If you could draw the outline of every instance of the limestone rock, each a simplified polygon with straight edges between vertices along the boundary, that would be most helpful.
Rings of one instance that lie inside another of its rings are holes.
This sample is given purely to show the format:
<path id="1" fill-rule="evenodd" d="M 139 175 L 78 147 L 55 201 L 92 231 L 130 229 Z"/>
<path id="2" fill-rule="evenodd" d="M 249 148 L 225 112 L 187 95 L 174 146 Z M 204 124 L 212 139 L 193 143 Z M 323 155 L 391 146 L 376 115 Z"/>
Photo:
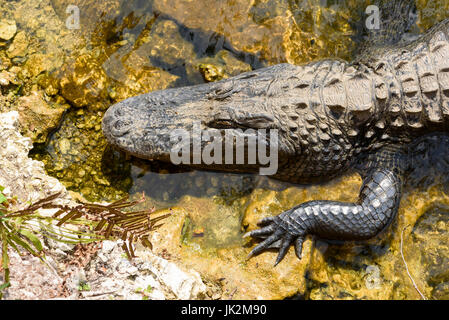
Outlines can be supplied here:
<path id="1" fill-rule="evenodd" d="M 206 288 L 197 272 L 192 271 L 188 272 L 183 271 L 173 263 L 154 255 L 147 251 L 132 260 L 126 258 L 121 247 L 122 242 L 105 241 L 97 257 L 90 263 L 90 267 L 86 271 L 86 281 L 90 283 L 91 287 L 90 292 L 83 293 L 83 296 L 87 298 L 93 296 L 97 299 L 107 299 L 111 296 L 117 299 L 142 299 L 145 297 L 151 299 L 166 299 L 170 298 L 183 299 L 198 299 L 204 297 Z M 97 273 L 100 268 L 106 273 L 102 278 L 98 279 Z"/>
<path id="2" fill-rule="evenodd" d="M 33 160 L 28 157 L 28 153 L 33 147 L 31 139 L 23 137 L 19 132 L 19 113 L 15 111 L 0 114 L 0 185 L 5 186 L 4 194 L 10 197 L 16 196 L 20 204 L 37 201 L 49 195 L 60 192 L 63 199 L 67 193 L 65 187 L 56 179 L 46 175 L 42 162 Z"/>
<path id="3" fill-rule="evenodd" d="M 26 56 L 28 52 L 28 48 L 29 42 L 28 37 L 25 31 L 21 31 L 19 32 L 18 32 L 14 39 L 12 43 L 9 47 L 7 51 L 7 54 L 9 58 L 17 58 L 17 57 L 21 58 Z"/>
<path id="4" fill-rule="evenodd" d="M 1 40 L 5 40 L 7 41 L 13 38 L 17 31 L 17 29 L 16 22 L 13 20 L 7 20 L 4 19 L 0 20 L 0 38 Z"/>
<path id="5" fill-rule="evenodd" d="M 149 267 L 151 271 L 164 286 L 170 290 L 179 299 L 185 300 L 188 299 L 197 299 L 205 297 L 206 287 L 202 281 L 199 273 L 192 269 L 188 272 L 185 272 L 174 263 L 156 256 L 147 251 L 146 251 L 144 256 L 150 263 Z"/>
<path id="6" fill-rule="evenodd" d="M 49 268 L 38 259 L 26 254 L 21 257 L 11 250 L 11 287 L 5 290 L 5 299 L 55 299 L 60 298 L 83 299 L 198 299 L 204 297 L 206 288 L 198 273 L 191 270 L 187 272 L 182 270 L 172 262 L 155 256 L 150 252 L 146 252 L 145 257 L 128 260 L 121 247 L 122 242 L 105 241 L 98 254 L 89 256 L 84 265 L 78 266 L 66 263 L 71 260 L 74 246 L 47 239 L 44 243 Z M 30 202 L 35 202 L 60 191 L 60 198 L 56 200 L 59 204 L 71 205 L 75 204 L 59 181 L 46 175 L 42 163 L 28 158 L 28 153 L 32 146 L 31 140 L 22 136 L 19 131 L 19 113 L 15 111 L 0 114 L 0 156 L 0 185 L 4 187 L 3 193 L 8 197 L 17 196 L 17 208 L 23 208 Z M 56 211 L 43 209 L 38 212 L 48 217 L 53 215 Z M 62 237 L 67 235 L 65 230 L 55 226 L 54 231 Z M 11 210 L 17 209 L 11 206 Z"/>
<path id="7" fill-rule="evenodd" d="M 21 257 L 15 250 L 10 250 L 9 254 L 10 258 L 10 268 L 11 272 L 10 277 L 10 287 L 4 291 L 4 299 L 9 300 L 35 300 L 39 299 L 43 300 L 50 299 L 54 299 L 60 297 L 62 287 L 64 280 L 54 269 L 50 268 L 42 262 L 39 258 L 31 256 L 30 254 L 23 254 Z M 0 274 L 0 281 L 3 282 L 2 277 Z"/>
<path id="8" fill-rule="evenodd" d="M 65 109 L 60 107 L 58 108 L 53 108 L 44 100 L 42 95 L 38 92 L 33 92 L 32 95 L 20 97 L 17 102 L 20 119 L 25 135 L 31 138 L 34 142 L 41 143 L 45 142 L 49 133 L 55 129 L 59 124 Z"/>

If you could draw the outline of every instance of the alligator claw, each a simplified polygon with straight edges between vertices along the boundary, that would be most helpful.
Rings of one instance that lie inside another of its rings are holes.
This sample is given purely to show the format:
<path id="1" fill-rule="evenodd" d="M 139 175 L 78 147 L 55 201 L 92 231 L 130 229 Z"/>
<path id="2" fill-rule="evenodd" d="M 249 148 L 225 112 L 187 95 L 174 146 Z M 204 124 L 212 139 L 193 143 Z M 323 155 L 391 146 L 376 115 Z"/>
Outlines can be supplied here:
<path id="1" fill-rule="evenodd" d="M 295 241 L 295 252 L 298 259 L 301 260 L 302 258 L 302 250 L 304 238 L 302 237 L 298 237 Z"/>
<path id="2" fill-rule="evenodd" d="M 277 217 L 271 216 L 270 217 L 266 217 L 260 220 L 257 224 L 257 225 L 261 226 L 265 226 L 274 222 L 275 222 L 275 221 Z"/>
<path id="3" fill-rule="evenodd" d="M 279 250 L 279 253 L 276 259 L 274 266 L 276 266 L 285 256 L 289 248 L 293 237 L 291 235 L 287 234 L 288 235 L 284 237 L 282 241 L 281 246 Z"/>
<path id="4" fill-rule="evenodd" d="M 244 237 L 249 237 L 265 238 L 271 234 L 275 231 L 275 226 L 272 224 L 263 228 L 251 231 L 245 234 Z"/>
<path id="5" fill-rule="evenodd" d="M 259 221 L 258 225 L 263 227 L 246 233 L 243 237 L 265 238 L 262 242 L 252 249 L 247 258 L 248 259 L 268 249 L 272 249 L 274 243 L 280 243 L 278 248 L 279 252 L 274 265 L 275 266 L 280 263 L 287 253 L 290 246 L 294 241 L 296 254 L 300 258 L 302 249 L 303 237 L 291 233 L 286 230 L 284 223 L 283 218 L 279 216 L 267 217 Z"/>

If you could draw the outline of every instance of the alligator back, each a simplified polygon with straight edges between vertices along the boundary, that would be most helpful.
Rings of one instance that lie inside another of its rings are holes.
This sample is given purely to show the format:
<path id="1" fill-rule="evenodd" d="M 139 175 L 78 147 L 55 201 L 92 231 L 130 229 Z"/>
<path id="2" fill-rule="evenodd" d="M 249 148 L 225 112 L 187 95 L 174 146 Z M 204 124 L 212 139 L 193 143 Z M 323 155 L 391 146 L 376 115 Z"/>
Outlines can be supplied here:
<path id="1" fill-rule="evenodd" d="M 372 71 L 375 87 L 375 100 L 378 110 L 385 110 L 385 124 L 392 135 L 397 135 L 413 137 L 436 131 L 449 131 L 449 19 L 442 22 L 430 30 L 423 36 L 409 45 L 392 48 L 375 60 L 367 65 Z"/>
<path id="2" fill-rule="evenodd" d="M 255 71 L 254 82 L 265 72 L 272 78 L 264 91 L 265 99 L 257 99 L 261 105 L 257 109 L 266 111 L 276 117 L 282 132 L 282 145 L 287 147 L 286 154 L 280 157 L 281 161 L 289 162 L 279 167 L 291 168 L 288 173 L 280 172 L 283 180 L 294 181 L 294 175 L 313 180 L 320 177 L 332 175 L 351 165 L 361 153 L 372 152 L 391 143 L 407 144 L 416 138 L 434 132 L 449 132 L 449 19 L 437 25 L 417 40 L 405 45 L 380 48 L 374 51 L 369 60 L 356 60 L 353 64 L 338 60 L 325 60 L 308 64 L 303 66 L 279 65 L 263 71 Z"/>

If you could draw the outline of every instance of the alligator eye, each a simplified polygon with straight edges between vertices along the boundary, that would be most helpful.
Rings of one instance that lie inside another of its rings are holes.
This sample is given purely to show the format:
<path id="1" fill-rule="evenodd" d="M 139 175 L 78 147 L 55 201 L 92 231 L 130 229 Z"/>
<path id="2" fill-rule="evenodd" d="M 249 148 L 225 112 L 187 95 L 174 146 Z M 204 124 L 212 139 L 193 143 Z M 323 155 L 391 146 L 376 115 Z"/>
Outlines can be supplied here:
<path id="1" fill-rule="evenodd" d="M 231 120 L 225 119 L 216 119 L 208 123 L 208 127 L 218 129 L 230 129 L 234 128 L 239 127 L 238 124 L 237 124 Z"/>
<path id="2" fill-rule="evenodd" d="M 248 115 L 241 117 L 240 117 L 235 121 L 242 127 L 256 129 L 268 129 L 273 126 L 274 119 L 272 116 L 263 114 L 264 115 Z"/>

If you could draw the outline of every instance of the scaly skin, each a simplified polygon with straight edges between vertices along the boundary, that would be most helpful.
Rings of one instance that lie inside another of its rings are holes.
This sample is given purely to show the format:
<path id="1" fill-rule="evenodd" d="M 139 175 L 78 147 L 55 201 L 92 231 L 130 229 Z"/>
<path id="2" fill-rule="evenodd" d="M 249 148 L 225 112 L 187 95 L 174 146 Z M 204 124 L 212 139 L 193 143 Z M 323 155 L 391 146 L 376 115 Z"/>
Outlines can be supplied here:
<path id="1" fill-rule="evenodd" d="M 282 259 L 291 243 L 295 243 L 296 251 L 300 258 L 303 239 L 308 233 L 326 239 L 345 240 L 361 240 L 375 236 L 391 222 L 399 206 L 404 171 L 409 169 L 408 153 L 414 139 L 438 132 L 445 134 L 449 133 L 449 19 L 437 25 L 412 44 L 373 50 L 372 56 L 365 50 L 353 64 L 338 60 L 325 60 L 302 66 L 283 64 L 242 74 L 236 77 L 214 83 L 154 92 L 127 99 L 111 107 L 103 118 L 103 132 L 110 143 L 138 157 L 169 161 L 171 147 L 170 134 L 175 129 L 191 130 L 194 122 L 199 121 L 202 129 L 208 129 L 224 136 L 224 129 L 279 129 L 279 168 L 275 178 L 296 183 L 326 181 L 350 169 L 358 170 L 364 182 L 358 203 L 343 203 L 322 200 L 304 203 L 277 216 L 262 220 L 263 228 L 249 232 L 248 236 L 265 238 L 250 254 L 256 254 L 277 243 L 281 243 L 277 263 Z M 239 172 L 258 172 L 259 165 L 207 165 L 203 163 L 192 168 Z"/>

